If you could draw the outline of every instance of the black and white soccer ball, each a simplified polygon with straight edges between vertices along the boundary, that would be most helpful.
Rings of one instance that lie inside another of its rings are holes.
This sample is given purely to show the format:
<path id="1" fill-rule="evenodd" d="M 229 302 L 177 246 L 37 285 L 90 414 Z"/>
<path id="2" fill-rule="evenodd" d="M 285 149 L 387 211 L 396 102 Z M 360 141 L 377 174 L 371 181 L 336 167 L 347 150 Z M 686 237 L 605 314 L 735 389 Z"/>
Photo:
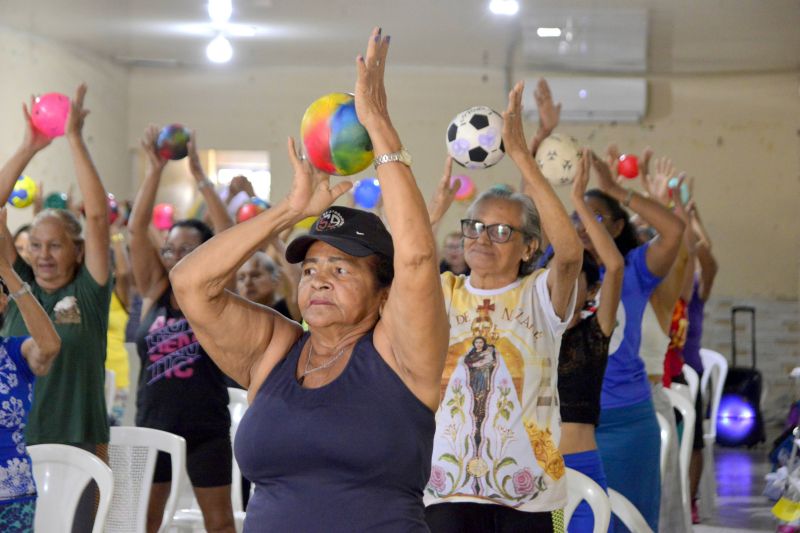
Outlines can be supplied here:
<path id="1" fill-rule="evenodd" d="M 458 164 L 471 169 L 479 169 L 491 167 L 500 161 L 504 155 L 504 148 L 502 138 L 503 119 L 498 113 L 486 106 L 476 106 L 460 113 L 452 120 L 447 130 L 446 139 L 449 154 Z"/>
<path id="2" fill-rule="evenodd" d="M 577 173 L 581 158 L 581 151 L 576 139 L 568 135 L 553 133 L 542 141 L 537 149 L 535 159 L 544 177 L 553 185 L 566 185 L 572 183 Z"/>

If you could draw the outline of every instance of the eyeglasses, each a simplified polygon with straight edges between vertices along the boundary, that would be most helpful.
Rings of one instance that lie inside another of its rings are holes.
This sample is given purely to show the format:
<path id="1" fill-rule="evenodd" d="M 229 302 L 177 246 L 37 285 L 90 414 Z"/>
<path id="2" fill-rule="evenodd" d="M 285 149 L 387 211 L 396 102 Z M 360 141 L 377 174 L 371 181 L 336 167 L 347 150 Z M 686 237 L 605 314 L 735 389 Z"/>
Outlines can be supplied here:
<path id="1" fill-rule="evenodd" d="M 490 241 L 497 243 L 505 243 L 509 241 L 515 231 L 527 236 L 527 234 L 521 230 L 513 227 L 507 224 L 495 224 L 487 225 L 477 220 L 463 219 L 461 222 L 461 228 L 462 236 L 466 238 L 473 239 L 479 238 L 480 234 L 486 231 Z"/>
<path id="2" fill-rule="evenodd" d="M 181 258 L 187 255 L 197 248 L 197 246 L 190 246 L 182 246 L 176 249 L 169 246 L 165 246 L 160 249 L 160 253 L 162 257 L 166 259 L 170 259 L 174 257 L 179 257 Z"/>

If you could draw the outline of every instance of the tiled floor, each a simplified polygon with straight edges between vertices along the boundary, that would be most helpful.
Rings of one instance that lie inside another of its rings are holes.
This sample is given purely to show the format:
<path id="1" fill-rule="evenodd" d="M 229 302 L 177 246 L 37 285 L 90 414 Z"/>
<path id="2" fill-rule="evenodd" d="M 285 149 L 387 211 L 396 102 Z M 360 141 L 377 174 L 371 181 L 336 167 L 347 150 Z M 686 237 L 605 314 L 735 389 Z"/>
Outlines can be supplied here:
<path id="1" fill-rule="evenodd" d="M 718 493 L 716 513 L 713 519 L 695 527 L 695 533 L 775 532 L 777 523 L 771 513 L 772 503 L 762 495 L 764 484 L 764 476 L 771 468 L 767 455 L 769 450 L 764 444 L 750 449 L 716 447 L 715 452 Z"/>

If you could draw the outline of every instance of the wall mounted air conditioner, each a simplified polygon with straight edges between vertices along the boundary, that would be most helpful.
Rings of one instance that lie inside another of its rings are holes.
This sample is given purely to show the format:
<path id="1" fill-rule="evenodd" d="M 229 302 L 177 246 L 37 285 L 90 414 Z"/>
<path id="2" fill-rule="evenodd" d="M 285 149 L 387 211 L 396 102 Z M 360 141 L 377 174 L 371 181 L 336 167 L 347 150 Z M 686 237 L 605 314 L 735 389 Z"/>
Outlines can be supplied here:
<path id="1" fill-rule="evenodd" d="M 638 122 L 644 118 L 647 108 L 647 81 L 641 78 L 579 77 L 547 78 L 554 102 L 562 104 L 561 122 Z M 537 79 L 527 79 L 523 103 L 527 114 L 536 120 L 537 112 L 533 91 L 538 81 Z"/>

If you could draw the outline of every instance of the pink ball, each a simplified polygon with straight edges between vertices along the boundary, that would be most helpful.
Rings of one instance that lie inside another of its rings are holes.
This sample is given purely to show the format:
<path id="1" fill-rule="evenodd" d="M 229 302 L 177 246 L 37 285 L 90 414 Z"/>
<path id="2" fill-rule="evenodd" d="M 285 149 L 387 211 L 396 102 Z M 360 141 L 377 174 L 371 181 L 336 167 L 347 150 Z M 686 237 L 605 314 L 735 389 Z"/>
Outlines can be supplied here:
<path id="1" fill-rule="evenodd" d="M 34 127 L 48 137 L 53 138 L 64 135 L 66 122 L 70 109 L 70 99 L 66 96 L 60 93 L 47 93 L 36 98 L 31 110 L 31 119 Z"/>
<path id="2" fill-rule="evenodd" d="M 161 203 L 154 206 L 153 213 L 153 225 L 159 230 L 168 230 L 174 224 L 174 208 L 171 204 Z"/>
<path id="3" fill-rule="evenodd" d="M 455 199 L 459 201 L 469 200 L 475 195 L 475 185 L 469 176 L 461 175 L 459 176 L 452 176 L 450 181 L 451 185 L 455 183 L 456 179 L 460 179 L 460 185 L 455 195 Z"/>

